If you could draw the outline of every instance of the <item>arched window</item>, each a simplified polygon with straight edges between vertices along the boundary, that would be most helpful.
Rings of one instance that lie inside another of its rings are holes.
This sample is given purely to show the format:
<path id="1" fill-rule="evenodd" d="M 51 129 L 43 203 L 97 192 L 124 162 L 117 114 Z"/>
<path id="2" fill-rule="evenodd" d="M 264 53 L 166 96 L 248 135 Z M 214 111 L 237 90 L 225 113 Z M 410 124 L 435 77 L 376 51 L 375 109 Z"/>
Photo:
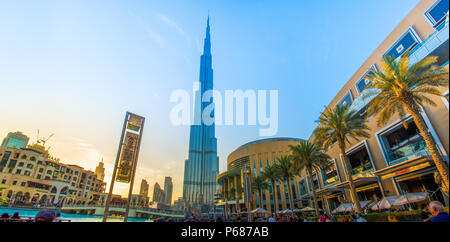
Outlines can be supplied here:
<path id="1" fill-rule="evenodd" d="M 22 155 L 21 159 L 27 159 L 27 156 L 26 155 Z"/>
<path id="2" fill-rule="evenodd" d="M 51 193 L 57 193 L 57 189 L 58 188 L 54 187 L 51 189 Z"/>
<path id="3" fill-rule="evenodd" d="M 66 187 L 62 188 L 60 193 L 63 194 L 67 194 L 68 190 L 68 189 L 67 185 Z"/>
<path id="4" fill-rule="evenodd" d="M 22 201 L 28 202 L 30 198 L 30 193 L 28 192 L 26 192 L 23 197 Z"/>
<path id="5" fill-rule="evenodd" d="M 36 161 L 36 159 L 33 155 L 30 159 L 32 161 Z"/>

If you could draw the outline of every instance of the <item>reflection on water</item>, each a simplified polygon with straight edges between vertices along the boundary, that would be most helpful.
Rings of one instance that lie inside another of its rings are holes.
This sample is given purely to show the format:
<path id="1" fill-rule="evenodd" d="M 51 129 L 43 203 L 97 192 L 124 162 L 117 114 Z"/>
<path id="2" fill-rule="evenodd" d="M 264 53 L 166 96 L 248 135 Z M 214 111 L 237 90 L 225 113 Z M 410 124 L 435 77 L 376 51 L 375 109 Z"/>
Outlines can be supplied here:
<path id="1" fill-rule="evenodd" d="M 103 216 L 97 215 L 91 215 L 75 214 L 61 213 L 60 219 L 69 219 L 73 222 L 102 222 Z M 11 216 L 12 215 L 16 212 L 18 212 L 20 217 L 21 216 L 30 216 L 34 217 L 40 210 L 27 209 L 5 208 L 0 208 L 0 214 L 7 213 Z M 152 219 L 140 218 L 128 218 L 128 222 L 152 222 Z M 123 222 L 123 218 L 108 218 L 107 221 L 110 222 Z"/>

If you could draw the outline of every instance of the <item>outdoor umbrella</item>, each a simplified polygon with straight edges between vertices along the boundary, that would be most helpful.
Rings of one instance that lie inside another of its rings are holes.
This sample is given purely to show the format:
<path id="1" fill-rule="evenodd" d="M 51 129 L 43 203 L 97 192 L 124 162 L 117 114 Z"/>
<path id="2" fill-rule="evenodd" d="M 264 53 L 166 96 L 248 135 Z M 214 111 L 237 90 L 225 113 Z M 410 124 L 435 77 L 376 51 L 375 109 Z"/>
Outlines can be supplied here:
<path id="1" fill-rule="evenodd" d="M 400 203 L 402 199 L 402 196 L 387 196 L 389 197 L 385 197 L 377 203 L 370 207 L 372 210 L 389 209 L 392 207 L 401 205 Z"/>
<path id="2" fill-rule="evenodd" d="M 294 212 L 302 212 L 300 211 L 302 210 L 297 208 L 292 211 Z"/>
<path id="3" fill-rule="evenodd" d="M 307 206 L 307 207 L 300 209 L 300 211 L 307 212 L 314 211 L 316 210 L 311 207 Z"/>
<path id="4" fill-rule="evenodd" d="M 395 204 L 397 206 L 414 203 L 423 201 L 427 199 L 427 197 L 428 193 L 424 192 L 421 192 L 417 193 L 408 193 L 402 196 L 401 197 L 401 198 L 396 201 Z"/>
<path id="5" fill-rule="evenodd" d="M 363 210 L 365 208 L 372 203 L 372 200 L 367 200 L 363 201 L 360 201 L 360 205 Z M 350 203 L 353 205 L 349 208 L 351 210 L 346 212 L 356 211 L 356 207 L 354 203 Z"/>
<path id="6" fill-rule="evenodd" d="M 292 213 L 293 213 L 293 211 L 289 209 L 285 209 L 287 210 L 283 210 L 283 213 L 287 214 Z"/>
<path id="7" fill-rule="evenodd" d="M 260 214 L 266 214 L 270 213 L 266 210 L 262 208 L 259 208 L 252 210 L 251 213 Z"/>

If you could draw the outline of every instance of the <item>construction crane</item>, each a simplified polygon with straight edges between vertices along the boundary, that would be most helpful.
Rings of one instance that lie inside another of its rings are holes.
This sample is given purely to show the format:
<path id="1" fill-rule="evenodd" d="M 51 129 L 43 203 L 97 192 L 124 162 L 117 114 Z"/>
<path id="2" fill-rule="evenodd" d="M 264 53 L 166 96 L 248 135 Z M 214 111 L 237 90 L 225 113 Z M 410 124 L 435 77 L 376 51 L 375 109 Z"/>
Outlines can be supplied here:
<path id="1" fill-rule="evenodd" d="M 53 133 L 46 138 L 45 137 L 41 138 L 39 138 L 39 129 L 37 129 L 37 137 L 36 144 L 43 144 L 41 145 L 45 147 L 46 142 L 54 135 Z"/>

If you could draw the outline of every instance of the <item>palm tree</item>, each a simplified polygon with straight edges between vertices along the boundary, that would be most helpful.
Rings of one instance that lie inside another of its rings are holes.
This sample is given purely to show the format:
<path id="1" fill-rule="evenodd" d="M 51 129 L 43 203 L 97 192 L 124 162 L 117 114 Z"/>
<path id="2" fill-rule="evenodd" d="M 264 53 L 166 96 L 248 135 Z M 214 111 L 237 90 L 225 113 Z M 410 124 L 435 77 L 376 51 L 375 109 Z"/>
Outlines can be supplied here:
<path id="1" fill-rule="evenodd" d="M 433 56 L 425 58 L 415 64 L 410 66 L 408 57 L 409 53 L 405 53 L 398 62 L 394 58 L 389 56 L 383 58 L 382 66 L 382 70 L 373 72 L 366 78 L 372 82 L 366 87 L 371 89 L 364 97 L 365 98 L 376 96 L 367 104 L 368 108 L 367 115 L 373 115 L 378 112 L 378 125 L 384 125 L 394 113 L 398 113 L 404 122 L 406 113 L 409 113 L 413 118 L 415 123 L 429 150 L 438 171 L 442 179 L 443 190 L 448 194 L 449 190 L 449 173 L 447 164 L 438 150 L 434 140 L 428 131 L 428 128 L 421 114 L 421 108 L 426 104 L 432 106 L 436 106 L 435 102 L 429 96 L 443 96 L 437 87 L 448 86 L 449 73 L 442 67 L 438 67 L 436 64 L 438 57 Z M 407 125 L 403 122 L 406 129 Z"/>
<path id="2" fill-rule="evenodd" d="M 235 187 L 231 187 L 229 191 L 229 197 L 230 199 L 234 199 L 235 201 L 235 211 L 237 214 L 237 207 L 236 203 L 237 205 L 236 196 L 236 191 Z M 231 210 L 231 208 L 229 209 Z M 231 213 L 231 211 L 229 212 Z"/>
<path id="3" fill-rule="evenodd" d="M 290 207 L 291 211 L 292 210 L 294 209 L 293 204 L 294 206 L 293 202 L 292 189 L 290 185 L 290 179 L 293 175 L 293 166 L 291 157 L 287 156 L 282 156 L 279 158 L 277 158 L 278 162 L 275 166 L 278 171 L 278 179 L 281 182 L 287 181 L 289 197 Z"/>
<path id="4" fill-rule="evenodd" d="M 241 200 L 241 196 L 243 191 L 242 187 L 238 184 L 236 188 L 237 197 L 235 198 L 236 204 L 235 202 L 236 206 L 236 211 L 237 213 L 241 211 L 240 207 L 240 203 L 239 201 Z"/>
<path id="5" fill-rule="evenodd" d="M 317 216 L 319 215 L 319 211 L 316 193 L 314 187 L 313 178 L 313 170 L 317 170 L 324 169 L 330 162 L 330 157 L 322 151 L 320 147 L 313 143 L 307 141 L 303 141 L 294 146 L 292 145 L 289 146 L 293 155 L 291 155 L 294 165 L 297 169 L 298 175 L 304 170 L 306 170 L 308 177 L 309 183 L 312 184 L 312 196 L 314 204 L 314 208 Z"/>
<path id="6" fill-rule="evenodd" d="M 260 175 L 262 176 L 257 176 L 252 179 L 252 188 L 257 191 L 257 192 L 259 199 L 261 208 L 264 205 L 262 204 L 263 198 L 263 190 L 264 190 L 267 183 L 266 182 L 264 176 Z"/>
<path id="7" fill-rule="evenodd" d="M 316 142 L 316 144 L 322 144 L 322 146 L 325 150 L 331 147 L 336 141 L 341 153 L 350 189 L 351 200 L 355 205 L 357 213 L 362 211 L 362 210 L 354 185 L 351 171 L 348 159 L 345 153 L 346 148 L 346 144 L 350 142 L 349 137 L 358 141 L 360 136 L 366 138 L 371 137 L 367 131 L 369 130 L 365 120 L 355 116 L 356 111 L 349 110 L 349 105 L 336 105 L 334 109 L 326 108 L 319 118 L 319 125 L 315 130 L 313 134 Z"/>
<path id="8" fill-rule="evenodd" d="M 271 212 L 273 212 L 273 214 L 278 208 L 278 199 L 277 194 L 276 185 L 275 181 L 277 180 L 279 175 L 278 172 L 279 172 L 276 166 L 269 166 L 271 167 L 266 167 L 263 173 L 263 175 L 266 179 L 270 181 L 273 189 L 274 197 L 274 210 L 276 210 Z"/>
<path id="9" fill-rule="evenodd" d="M 225 200 L 225 217 L 229 216 L 228 215 L 228 205 L 229 193 L 228 188 L 227 190 L 224 183 L 222 187 L 223 191 L 223 197 Z"/>

